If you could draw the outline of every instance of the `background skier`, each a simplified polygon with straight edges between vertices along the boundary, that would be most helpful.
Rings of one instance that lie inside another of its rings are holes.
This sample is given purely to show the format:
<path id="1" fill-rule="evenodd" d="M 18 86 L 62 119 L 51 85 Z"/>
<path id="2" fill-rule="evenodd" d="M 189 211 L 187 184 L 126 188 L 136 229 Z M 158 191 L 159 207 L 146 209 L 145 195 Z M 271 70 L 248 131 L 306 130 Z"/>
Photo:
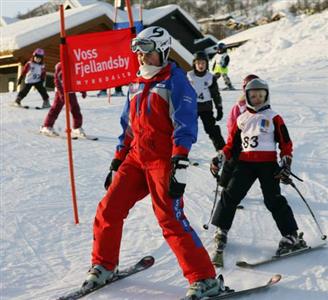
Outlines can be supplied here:
<path id="1" fill-rule="evenodd" d="M 217 52 L 213 58 L 212 61 L 212 72 L 216 77 L 218 79 L 222 76 L 227 87 L 222 90 L 233 90 L 235 89 L 232 85 L 231 81 L 228 75 L 228 67 L 230 60 L 230 58 L 227 52 L 227 49 L 225 44 L 223 43 L 219 43 L 217 47 Z"/>
<path id="2" fill-rule="evenodd" d="M 59 134 L 54 130 L 53 126 L 59 115 L 65 103 L 63 86 L 62 79 L 62 68 L 60 62 L 56 64 L 55 69 L 54 81 L 56 89 L 55 98 L 53 103 L 44 121 L 43 125 L 40 129 L 40 133 L 50 136 L 58 136 Z M 75 93 L 69 93 L 70 110 L 73 117 L 73 124 L 72 137 L 85 137 L 86 135 L 82 127 L 83 118 L 81 112 L 79 104 Z M 82 92 L 82 98 L 86 98 L 87 95 L 86 92 Z"/>
<path id="3" fill-rule="evenodd" d="M 222 100 L 215 77 L 208 71 L 208 57 L 206 53 L 200 50 L 199 52 L 195 53 L 193 63 L 193 70 L 188 72 L 187 76 L 197 95 L 197 105 L 198 115 L 202 121 L 205 131 L 209 136 L 212 141 L 216 151 L 222 149 L 225 144 L 225 142 L 221 134 L 220 126 L 216 125 L 216 121 L 222 120 L 223 115 Z M 217 112 L 216 119 L 213 115 L 213 101 Z"/>
<path id="4" fill-rule="evenodd" d="M 43 101 L 42 108 L 46 108 L 50 107 L 49 96 L 44 86 L 44 82 L 46 75 L 45 66 L 43 62 L 45 54 L 44 50 L 38 47 L 33 53 L 31 60 L 26 63 L 18 80 L 17 84 L 21 86 L 21 84 L 25 75 L 24 85 L 21 88 L 14 102 L 14 106 L 21 106 L 21 102 L 26 96 L 29 92 L 33 85 L 36 88 L 42 97 Z"/>

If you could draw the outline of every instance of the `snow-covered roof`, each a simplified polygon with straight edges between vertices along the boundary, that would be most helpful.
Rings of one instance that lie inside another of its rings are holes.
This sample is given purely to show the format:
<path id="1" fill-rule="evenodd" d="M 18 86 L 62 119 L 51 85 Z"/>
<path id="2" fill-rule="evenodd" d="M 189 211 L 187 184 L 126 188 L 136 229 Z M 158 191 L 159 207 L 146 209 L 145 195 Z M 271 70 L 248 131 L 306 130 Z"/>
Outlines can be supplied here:
<path id="1" fill-rule="evenodd" d="M 11 50 L 15 50 L 51 36 L 59 32 L 60 24 L 59 12 L 23 20 L 9 26 L 0 29 L 2 40 L 0 51 Z M 83 23 L 103 15 L 107 15 L 112 21 L 114 18 L 114 7 L 110 4 L 93 0 L 80 1 L 70 0 L 72 2 L 95 2 L 94 4 L 83 6 L 76 8 L 65 10 L 65 25 L 66 29 L 69 29 Z M 198 25 L 192 17 L 177 5 L 167 5 L 165 6 L 147 10 L 143 10 L 143 20 L 145 25 L 151 24 L 164 17 L 168 14 L 175 10 L 179 10 L 197 30 L 200 30 Z M 127 13 L 118 9 L 116 22 L 123 22 L 127 21 Z M 133 6 L 133 13 L 135 21 L 139 19 L 139 10 L 137 6 Z"/>
<path id="2" fill-rule="evenodd" d="M 173 38 L 172 39 L 172 49 L 176 52 L 186 61 L 191 65 L 192 65 L 193 56 L 191 52 L 188 51 L 185 47 L 180 44 L 180 42 Z"/>
<path id="3" fill-rule="evenodd" d="M 220 41 L 214 36 L 210 34 L 208 34 L 203 37 L 203 38 L 195 40 L 195 42 L 196 44 L 202 42 L 202 41 L 210 39 L 211 40 L 216 44 Z"/>
<path id="4" fill-rule="evenodd" d="M 2 39 L 0 49 L 0 51 L 11 50 L 16 50 L 59 33 L 60 29 L 60 17 L 58 12 L 50 14 L 23 20 L 4 27 L 0 29 L 0 34 Z M 106 14 L 110 20 L 114 18 L 114 7 L 108 3 L 98 2 L 95 4 L 73 9 L 65 10 L 65 25 L 66 29 L 72 28 Z M 125 20 L 125 12 L 118 12 L 117 21 L 120 22 Z"/>
<path id="5" fill-rule="evenodd" d="M 17 20 L 19 19 L 10 17 L 2 16 L 0 18 L 0 22 L 1 26 L 6 26 L 13 23 L 19 21 Z"/>

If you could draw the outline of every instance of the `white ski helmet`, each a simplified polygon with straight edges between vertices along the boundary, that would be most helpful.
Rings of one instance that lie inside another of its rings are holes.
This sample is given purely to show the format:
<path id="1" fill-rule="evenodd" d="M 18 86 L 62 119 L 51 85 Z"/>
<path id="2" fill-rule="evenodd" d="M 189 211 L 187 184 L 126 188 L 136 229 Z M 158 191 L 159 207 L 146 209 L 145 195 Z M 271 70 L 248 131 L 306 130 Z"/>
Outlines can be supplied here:
<path id="1" fill-rule="evenodd" d="M 137 36 L 137 37 L 132 40 L 131 44 L 131 48 L 133 52 L 142 51 L 140 52 L 148 53 L 155 50 L 160 54 L 161 63 L 162 65 L 167 62 L 171 45 L 171 37 L 167 30 L 161 27 L 157 26 L 151 26 L 141 31 Z"/>
<path id="2" fill-rule="evenodd" d="M 264 80 L 257 78 L 254 79 L 248 82 L 245 88 L 246 104 L 246 106 L 253 110 L 254 111 L 259 111 L 270 104 L 269 91 L 269 87 L 267 83 Z M 253 106 L 250 100 L 249 93 L 250 90 L 265 90 L 266 92 L 265 100 L 261 105 L 257 105 L 256 107 Z"/>

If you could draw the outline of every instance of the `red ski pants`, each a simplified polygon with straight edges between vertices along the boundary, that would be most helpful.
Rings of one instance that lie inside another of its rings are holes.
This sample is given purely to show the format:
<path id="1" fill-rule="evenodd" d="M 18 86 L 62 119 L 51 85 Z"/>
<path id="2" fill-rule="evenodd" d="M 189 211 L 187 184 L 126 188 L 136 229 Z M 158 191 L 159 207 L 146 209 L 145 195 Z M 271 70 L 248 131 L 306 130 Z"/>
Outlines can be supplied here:
<path id="1" fill-rule="evenodd" d="M 176 256 L 184 275 L 190 283 L 207 278 L 214 278 L 216 274 L 207 252 L 196 233 L 190 226 L 183 212 L 183 199 L 173 199 L 168 196 L 168 184 L 171 165 L 169 161 L 159 161 L 155 167 L 148 168 L 140 165 L 129 154 L 115 175 L 113 181 L 106 194 L 101 201 L 98 206 L 94 223 L 94 237 L 92 257 L 92 264 L 100 264 L 111 270 L 119 263 L 119 254 L 122 235 L 123 221 L 127 216 L 129 211 L 137 201 L 141 200 L 150 193 L 152 201 L 153 209 L 165 239 Z"/>
<path id="2" fill-rule="evenodd" d="M 54 101 L 45 119 L 44 124 L 45 127 L 53 127 L 53 126 L 59 115 L 65 103 L 64 98 L 60 96 L 61 95 L 57 92 L 56 91 Z M 69 93 L 70 108 L 72 116 L 73 116 L 73 127 L 74 129 L 79 128 L 83 125 L 82 124 L 83 119 L 77 99 L 76 94 L 74 93 Z"/>

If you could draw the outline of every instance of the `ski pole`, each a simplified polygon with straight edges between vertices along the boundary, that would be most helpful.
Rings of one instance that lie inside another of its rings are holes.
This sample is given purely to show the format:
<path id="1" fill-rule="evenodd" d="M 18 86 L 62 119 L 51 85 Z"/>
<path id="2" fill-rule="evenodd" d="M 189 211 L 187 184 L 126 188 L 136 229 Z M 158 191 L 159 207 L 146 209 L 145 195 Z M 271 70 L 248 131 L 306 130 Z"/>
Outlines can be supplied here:
<path id="1" fill-rule="evenodd" d="M 207 223 L 203 225 L 203 228 L 208 231 L 209 225 L 211 221 L 215 206 L 216 206 L 217 199 L 219 191 L 220 176 L 219 175 L 216 177 L 217 183 L 215 192 L 215 196 L 213 206 L 211 212 L 210 217 Z"/>
<path id="2" fill-rule="evenodd" d="M 300 181 L 303 182 L 304 180 L 298 177 L 298 176 L 291 172 L 290 174 L 295 178 Z"/>
<path id="3" fill-rule="evenodd" d="M 290 180 L 290 183 L 289 183 L 297 192 L 306 205 L 310 212 L 319 230 L 321 234 L 321 238 L 322 240 L 326 240 L 327 236 L 323 234 L 323 233 L 317 220 L 314 214 L 309 205 L 303 196 L 294 183 Z"/>

